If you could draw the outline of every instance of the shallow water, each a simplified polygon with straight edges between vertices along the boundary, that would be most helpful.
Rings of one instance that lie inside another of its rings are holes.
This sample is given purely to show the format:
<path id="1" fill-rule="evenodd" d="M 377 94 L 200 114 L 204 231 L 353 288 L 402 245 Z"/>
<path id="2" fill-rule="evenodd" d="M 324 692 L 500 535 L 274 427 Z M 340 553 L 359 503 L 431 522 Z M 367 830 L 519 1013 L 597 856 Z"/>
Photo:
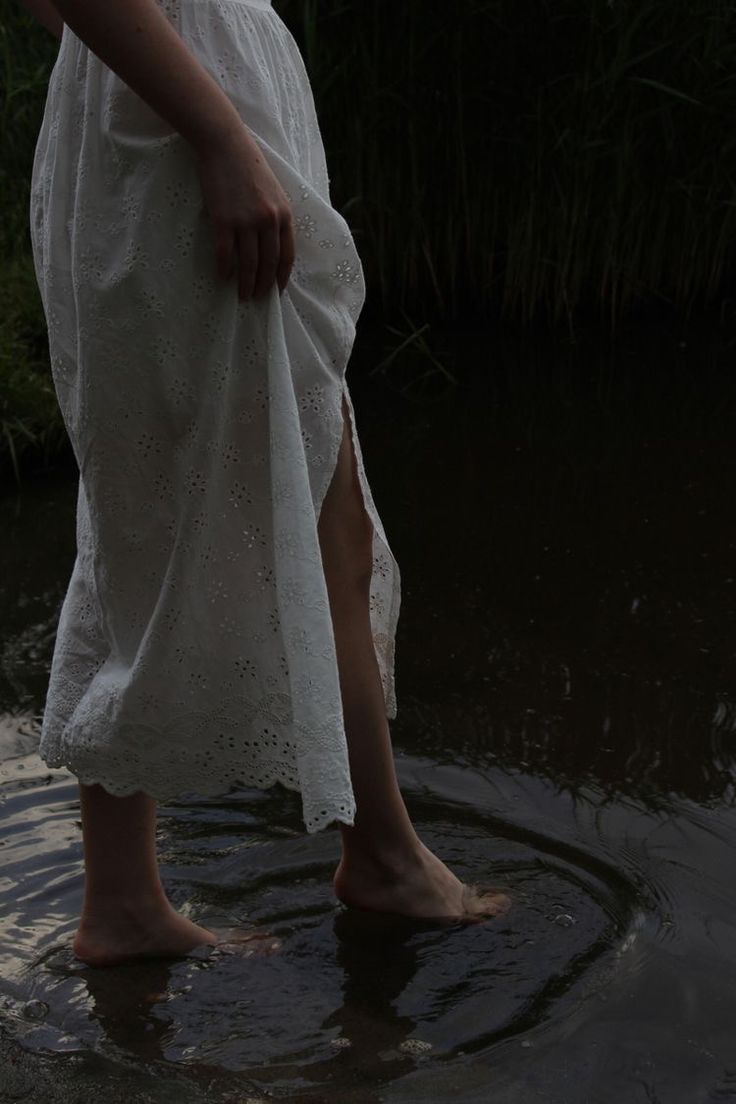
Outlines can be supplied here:
<path id="1" fill-rule="evenodd" d="M 38 478 L 0 502 L 4 567 L 0 753 L 4 861 L 0 883 L 0 1016 L 28 1052 L 59 1057 L 58 1071 L 83 1068 L 107 1088 L 138 1075 L 141 1101 L 466 1102 L 736 1102 L 736 927 L 734 770 L 736 526 L 733 519 L 736 390 L 727 356 L 702 334 L 683 343 L 664 334 L 615 349 L 501 346 L 492 354 L 471 335 L 449 340 L 456 365 L 474 357 L 490 374 L 445 392 L 439 374 L 422 384 L 409 358 L 389 378 L 352 385 L 368 475 L 405 583 L 397 649 L 398 718 L 391 724 L 400 782 L 420 837 L 467 881 L 508 886 L 515 906 L 504 919 L 470 927 L 397 924 L 341 908 L 330 889 L 340 845 L 336 828 L 308 837 L 302 828 L 298 795 L 276 788 L 160 806 L 159 851 L 164 882 L 174 905 L 204 925 L 266 929 L 282 942 L 276 953 L 250 955 L 203 951 L 182 960 L 93 971 L 69 951 L 83 891 L 77 782 L 65 771 L 47 769 L 34 753 L 56 617 L 73 559 L 74 472 Z"/>

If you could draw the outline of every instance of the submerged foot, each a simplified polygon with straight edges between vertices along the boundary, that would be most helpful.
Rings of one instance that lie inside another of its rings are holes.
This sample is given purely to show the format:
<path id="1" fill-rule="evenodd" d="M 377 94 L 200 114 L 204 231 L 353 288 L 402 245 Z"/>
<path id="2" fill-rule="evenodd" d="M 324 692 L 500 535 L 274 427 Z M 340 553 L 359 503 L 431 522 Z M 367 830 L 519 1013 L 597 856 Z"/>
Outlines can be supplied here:
<path id="1" fill-rule="evenodd" d="M 228 953 L 252 953 L 257 950 L 262 952 L 278 949 L 278 941 L 264 932 L 244 929 L 209 930 L 183 917 L 171 906 L 166 904 L 152 910 L 123 908 L 96 913 L 87 910 L 83 916 L 73 942 L 73 951 L 76 957 L 90 966 L 111 966 L 131 963 L 152 958 L 183 958 L 198 946 L 210 946 Z"/>
<path id="2" fill-rule="evenodd" d="M 397 863 L 378 863 L 363 857 L 342 858 L 333 879 L 334 890 L 339 900 L 347 906 L 417 918 L 434 920 L 476 922 L 505 914 L 513 904 L 509 895 L 498 888 L 490 887 L 482 888 L 462 882 L 422 843 L 410 860 Z"/>

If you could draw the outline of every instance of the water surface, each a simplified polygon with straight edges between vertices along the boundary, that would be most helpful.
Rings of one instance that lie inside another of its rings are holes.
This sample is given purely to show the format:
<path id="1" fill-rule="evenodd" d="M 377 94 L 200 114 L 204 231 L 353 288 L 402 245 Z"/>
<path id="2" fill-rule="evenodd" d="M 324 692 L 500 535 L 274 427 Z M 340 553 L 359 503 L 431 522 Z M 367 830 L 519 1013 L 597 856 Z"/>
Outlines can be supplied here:
<path id="1" fill-rule="evenodd" d="M 84 888 L 77 783 L 66 771 L 46 769 L 35 750 L 58 609 L 74 557 L 75 472 L 71 467 L 30 480 L 20 498 L 9 490 L 0 503 L 3 552 L 0 766 L 5 860 L 0 877 L 0 1022 L 39 1065 L 54 1057 L 55 1080 L 144 1101 L 327 1101 L 348 1104 L 423 1101 L 687 1104 L 736 1100 L 736 927 L 734 771 L 736 526 L 733 520 L 736 394 L 727 354 L 707 332 L 684 338 L 659 332 L 608 349 L 513 342 L 490 349 L 476 334 L 448 335 L 436 346 L 441 362 L 458 373 L 475 364 L 462 386 L 447 389 L 441 371 L 424 380 L 413 358 L 352 385 L 367 471 L 404 583 L 397 649 L 398 716 L 391 727 L 401 785 L 420 837 L 466 880 L 509 886 L 515 908 L 493 924 L 440 928 L 395 924 L 341 907 L 330 890 L 340 846 L 336 828 L 308 837 L 301 824 L 299 796 L 277 787 L 159 806 L 159 851 L 164 882 L 174 905 L 202 924 L 264 928 L 281 939 L 278 953 L 249 956 L 198 951 L 187 959 L 94 971 L 73 958 L 70 948 Z M 365 339 L 361 355 L 375 364 L 380 352 Z"/>

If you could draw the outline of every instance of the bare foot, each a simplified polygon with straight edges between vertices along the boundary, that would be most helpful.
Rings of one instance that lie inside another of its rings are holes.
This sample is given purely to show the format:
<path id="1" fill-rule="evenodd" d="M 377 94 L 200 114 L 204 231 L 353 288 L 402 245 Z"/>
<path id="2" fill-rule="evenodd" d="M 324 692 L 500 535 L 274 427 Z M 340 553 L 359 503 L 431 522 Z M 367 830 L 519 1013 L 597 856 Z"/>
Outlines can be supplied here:
<path id="1" fill-rule="evenodd" d="M 464 884 L 420 841 L 419 849 L 409 861 L 390 865 L 380 864 L 368 858 L 352 856 L 348 861 L 343 854 L 332 883 L 338 899 L 347 906 L 434 920 L 476 922 L 507 913 L 512 903 L 508 895 L 497 888 Z"/>
<path id="2" fill-rule="evenodd" d="M 75 956 L 89 965 L 102 967 L 126 964 L 153 958 L 183 958 L 196 947 L 208 945 L 228 953 L 252 953 L 257 949 L 261 951 L 277 949 L 280 944 L 266 933 L 236 929 L 212 931 L 200 926 L 180 915 L 167 901 L 149 909 L 138 907 L 132 908 L 123 906 L 98 912 L 86 908 L 75 936 L 72 947 Z"/>

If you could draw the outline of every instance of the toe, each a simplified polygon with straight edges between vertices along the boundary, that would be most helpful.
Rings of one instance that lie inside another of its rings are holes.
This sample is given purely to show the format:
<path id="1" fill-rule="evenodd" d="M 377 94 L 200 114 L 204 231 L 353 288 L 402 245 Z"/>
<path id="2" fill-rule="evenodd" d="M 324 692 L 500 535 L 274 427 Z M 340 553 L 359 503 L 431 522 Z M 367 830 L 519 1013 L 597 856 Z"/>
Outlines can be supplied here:
<path id="1" fill-rule="evenodd" d="M 494 886 L 482 887 L 475 885 L 465 885 L 463 891 L 463 899 L 464 917 L 470 920 L 481 920 L 494 917 L 500 917 L 508 913 L 512 905 L 512 898 L 503 888 Z"/>
<path id="2" fill-rule="evenodd" d="M 223 953 L 238 954 L 246 956 L 271 954 L 280 950 L 282 945 L 280 940 L 269 932 L 261 930 L 246 930 L 233 928 L 231 929 L 213 929 L 218 938 L 215 946 L 216 950 Z"/>

